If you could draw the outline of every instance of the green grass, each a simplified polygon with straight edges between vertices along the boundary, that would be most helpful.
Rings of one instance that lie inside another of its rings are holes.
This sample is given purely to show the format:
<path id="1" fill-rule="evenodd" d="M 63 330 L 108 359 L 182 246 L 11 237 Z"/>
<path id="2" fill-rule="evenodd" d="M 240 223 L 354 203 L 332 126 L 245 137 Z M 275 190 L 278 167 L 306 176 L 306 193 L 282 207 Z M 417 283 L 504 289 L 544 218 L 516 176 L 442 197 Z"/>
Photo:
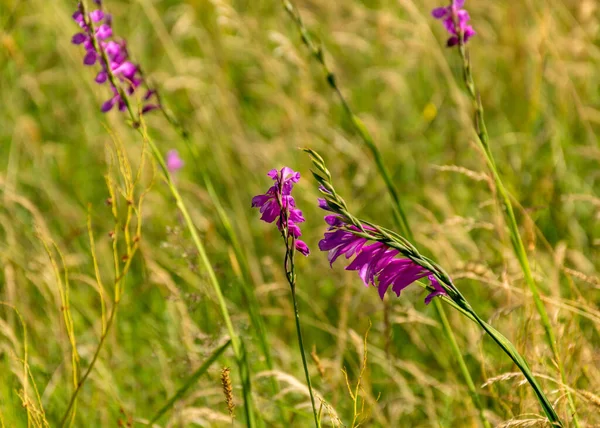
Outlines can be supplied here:
<path id="1" fill-rule="evenodd" d="M 308 146 L 324 156 L 340 193 L 356 215 L 394 230 L 393 204 L 372 158 L 279 1 L 106 1 L 118 35 L 127 38 L 130 53 L 161 90 L 162 98 L 189 132 L 193 151 L 159 113 L 146 116 L 147 132 L 162 153 L 176 147 L 187 164 L 174 179 L 221 287 L 234 329 L 244 343 L 250 367 L 255 415 L 259 426 L 310 426 L 313 418 L 297 347 L 293 307 L 283 267 L 284 250 L 278 230 L 261 222 L 249 201 L 269 187 L 268 169 L 289 165 L 304 176 L 293 192 L 307 219 L 302 232 L 313 254 L 296 258 L 297 292 L 306 351 L 315 349 L 325 376 L 310 358 L 309 369 L 325 427 L 338 418 L 349 427 L 358 408 L 364 426 L 479 426 L 481 420 L 433 306 L 424 306 L 422 288 L 413 285 L 397 299 L 388 294 L 384 303 L 338 262 L 332 270 L 317 244 L 325 229 L 308 157 L 297 149 Z M 571 391 L 582 427 L 600 424 L 600 309 L 600 144 L 600 47 L 596 1 L 466 2 L 478 34 L 469 44 L 473 73 L 482 98 L 494 161 L 512 202 L 531 269 L 556 336 L 566 387 L 515 254 L 485 158 L 474 138 L 472 105 L 462 82 L 462 63 L 457 52 L 444 48 L 445 32 L 429 15 L 436 1 L 376 1 L 324 2 L 296 1 L 310 34 L 323 42 L 326 60 L 347 100 L 372 136 L 399 195 L 418 249 L 444 266 L 475 310 L 513 342 L 531 366 L 563 421 L 573 427 L 565 390 Z M 140 214 L 141 237 L 123 284 L 118 310 L 95 365 L 78 396 L 73 426 L 138 425 L 153 418 L 229 338 L 212 280 L 173 197 L 141 136 L 116 111 L 103 116 L 98 107 L 109 95 L 107 87 L 94 84 L 94 71 L 82 65 L 82 49 L 69 43 L 77 27 L 71 20 L 74 2 L 0 1 L 0 298 L 0 372 L 0 420 L 8 428 L 44 420 L 57 427 L 74 390 L 72 357 L 78 355 L 79 378 L 89 366 L 102 334 L 102 312 L 88 230 L 88 203 L 98 269 L 104 287 L 107 313 L 112 309 L 115 277 L 112 231 L 117 230 L 117 266 L 132 247 L 138 222 L 133 212 L 129 247 L 122 229 L 131 206 L 117 190 L 111 207 L 105 175 L 117 186 L 128 188 L 128 171 L 114 157 L 121 148 L 135 175 L 145 146 L 146 162 L 133 193 L 136 202 L 147 187 Z M 454 311 L 445 311 L 489 422 L 514 426 L 541 418 L 542 410 L 515 367 L 477 327 Z M 233 349 L 229 347 L 158 421 L 159 426 L 230 426 L 231 422 L 219 379 L 222 367 L 230 367 L 236 404 L 234 425 L 245 425 L 242 385 Z M 76 353 L 71 346 L 60 293 L 67 274 Z M 353 394 L 360 376 L 358 407 L 347 388 L 344 368 Z M 367 363 L 363 372 L 363 340 L 371 323 L 367 341 Z M 45 242 L 57 265 L 56 276 Z"/>

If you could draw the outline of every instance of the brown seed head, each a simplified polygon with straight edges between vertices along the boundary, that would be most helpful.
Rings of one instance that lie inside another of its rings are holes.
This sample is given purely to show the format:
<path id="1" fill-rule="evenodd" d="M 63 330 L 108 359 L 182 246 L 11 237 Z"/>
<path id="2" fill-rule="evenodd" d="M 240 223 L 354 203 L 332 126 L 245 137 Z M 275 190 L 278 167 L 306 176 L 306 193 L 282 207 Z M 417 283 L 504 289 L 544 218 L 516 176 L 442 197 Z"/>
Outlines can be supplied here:
<path id="1" fill-rule="evenodd" d="M 229 413 L 232 418 L 234 417 L 234 409 L 235 405 L 233 401 L 233 390 L 230 375 L 230 368 L 226 367 L 222 369 L 221 376 L 221 381 Z"/>

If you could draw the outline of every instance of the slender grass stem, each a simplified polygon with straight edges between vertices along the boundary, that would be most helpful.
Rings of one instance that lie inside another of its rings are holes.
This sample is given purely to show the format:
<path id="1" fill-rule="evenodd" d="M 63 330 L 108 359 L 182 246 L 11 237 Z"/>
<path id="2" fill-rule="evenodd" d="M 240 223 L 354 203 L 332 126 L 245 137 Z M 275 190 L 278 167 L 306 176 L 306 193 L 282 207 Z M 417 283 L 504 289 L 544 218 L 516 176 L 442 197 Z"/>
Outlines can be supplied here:
<path id="1" fill-rule="evenodd" d="M 251 390 L 250 371 L 244 344 L 234 329 L 220 284 L 186 206 L 168 170 L 162 154 L 154 142 L 147 133 L 145 128 L 135 113 L 130 101 L 112 72 L 106 52 L 92 36 L 92 42 L 97 52 L 99 52 L 111 86 L 115 88 L 124 103 L 133 126 L 149 146 L 153 156 L 163 172 L 169 189 L 176 202 L 177 206 L 183 217 L 201 261 L 208 274 L 210 283 L 216 296 L 222 316 L 231 339 L 231 344 L 235 354 L 241 377 L 244 402 L 244 408 L 247 425 L 252 428 L 256 426 Z M 93 23 L 87 17 L 83 4 L 81 4 L 82 12 L 88 26 L 94 31 Z"/>
<path id="2" fill-rule="evenodd" d="M 248 302 L 248 311 L 252 323 L 256 331 L 261 349 L 265 358 L 265 361 L 269 370 L 273 370 L 273 362 L 269 344 L 267 338 L 267 332 L 262 318 L 259 313 L 259 304 L 252 286 L 252 278 L 250 274 L 247 261 L 235 231 L 226 213 L 214 187 L 211 179 L 207 172 L 202 168 L 197 146 L 190 140 L 190 134 L 183 127 L 175 117 L 169 113 L 162 103 L 162 98 L 157 90 L 156 95 L 159 101 L 159 108 L 165 119 L 179 135 L 186 145 L 191 154 L 198 171 L 200 171 L 205 186 L 214 205 L 223 226 L 227 234 L 227 238 L 232 246 L 240 265 L 242 271 L 243 283 L 242 289 L 244 296 Z"/>
<path id="3" fill-rule="evenodd" d="M 345 202 L 336 192 L 331 182 L 331 174 L 327 169 L 321 156 L 309 149 L 304 149 L 311 157 L 314 167 L 319 171 L 312 174 L 321 186 L 321 192 L 327 202 L 328 207 L 347 223 L 348 230 L 356 236 L 363 237 L 368 240 L 382 243 L 389 247 L 397 250 L 400 254 L 433 274 L 444 289 L 447 295 L 441 298 L 450 305 L 475 322 L 489 334 L 500 347 L 513 361 L 519 368 L 533 389 L 543 409 L 549 420 L 554 426 L 563 427 L 562 423 L 549 400 L 545 395 L 524 358 L 518 352 L 512 343 L 491 326 L 481 319 L 441 267 L 432 260 L 420 254 L 418 250 L 406 239 L 394 232 L 371 223 L 358 219 L 349 212 Z"/>
<path id="4" fill-rule="evenodd" d="M 98 358 L 116 316 L 118 305 L 121 300 L 117 297 L 114 302 L 107 322 L 91 360 L 86 370 L 79 380 L 77 386 L 72 394 L 64 414 L 59 424 L 59 427 L 63 427 L 66 423 L 69 416 L 76 402 L 79 393 L 96 364 Z M 138 245 L 134 243 L 134 247 L 129 252 L 127 261 L 120 275 L 115 282 L 116 284 L 120 284 L 124 279 L 130 267 L 133 256 L 137 250 Z"/>
<path id="5" fill-rule="evenodd" d="M 463 77 L 464 83 L 475 110 L 475 129 L 478 136 L 478 140 L 493 178 L 506 223 L 508 227 L 512 246 L 524 276 L 525 281 L 533 297 L 535 307 L 540 317 L 547 343 L 551 350 L 559 371 L 562 383 L 566 385 L 567 381 L 555 334 L 549 316 L 541 298 L 539 289 L 533 276 L 527 254 L 519 230 L 511 200 L 498 171 L 489 142 L 489 136 L 485 122 L 484 109 L 474 81 L 469 53 L 466 47 L 462 34 L 459 38 L 458 52 L 462 61 Z M 574 400 L 570 390 L 564 389 L 572 415 L 573 423 L 576 428 L 580 427 Z"/>
<path id="6" fill-rule="evenodd" d="M 441 301 L 437 299 L 434 299 L 434 307 L 442 324 L 442 327 L 449 341 L 452 352 L 457 359 L 459 366 L 459 368 L 464 378 L 472 400 L 475 406 L 478 411 L 480 420 L 485 428 L 491 428 L 491 424 L 487 419 L 484 412 L 484 408 L 478 395 L 477 390 L 465 362 L 447 317 Z"/>
<path id="7" fill-rule="evenodd" d="M 242 275 L 242 292 L 247 302 L 247 309 L 268 369 L 273 370 L 274 365 L 268 340 L 267 331 L 259 310 L 259 302 L 255 293 L 255 284 L 250 273 L 247 259 L 233 226 L 220 200 L 210 177 L 207 172 L 202 166 L 197 146 L 193 144 L 189 133 L 172 114 L 168 112 L 163 103 L 159 91 L 155 91 L 159 104 L 159 109 L 163 116 L 171 126 L 179 135 L 188 148 L 198 171 L 200 171 L 204 184 L 213 203 L 238 261 Z M 270 378 L 271 387 L 274 397 L 279 391 L 279 384 L 275 378 Z M 285 425 L 283 412 L 279 412 L 280 422 Z"/>
<path id="8" fill-rule="evenodd" d="M 336 77 L 326 63 L 322 48 L 314 42 L 305 26 L 297 9 L 289 0 L 282 0 L 285 9 L 297 26 L 303 42 L 307 47 L 314 58 L 321 66 L 326 76 L 327 83 L 335 93 L 343 107 L 344 111 L 350 119 L 355 131 L 360 137 L 374 159 L 377 170 L 384 182 L 388 193 L 392 201 L 392 214 L 396 225 L 409 240 L 414 242 L 414 237 L 400 199 L 399 194 L 389 173 L 384 163 L 382 155 L 369 132 L 362 122 L 353 111 L 337 83 Z M 458 362 L 461 373 L 465 380 L 474 404 L 478 411 L 482 423 L 485 428 L 491 427 L 485 416 L 483 408 L 472 379 L 451 327 L 448 321 L 443 307 L 440 302 L 436 300 L 434 306 L 441 322 L 443 331 L 450 344 L 452 353 Z"/>
<path id="9" fill-rule="evenodd" d="M 318 428 L 321 426 L 317 414 L 317 410 L 314 398 L 312 386 L 306 358 L 301 329 L 299 313 L 296 295 L 296 281 L 295 262 L 294 258 L 295 252 L 295 238 L 289 233 L 288 224 L 289 208 L 283 202 L 280 195 L 282 194 L 283 177 L 278 182 L 279 187 L 277 201 L 280 208 L 280 215 L 281 233 L 286 249 L 284 260 L 284 269 L 288 283 L 289 283 L 293 302 L 295 323 L 300 353 L 312 407 L 315 425 Z"/>
<path id="10" fill-rule="evenodd" d="M 301 329 L 299 313 L 298 308 L 296 294 L 294 290 L 292 293 L 293 306 L 294 304 L 295 321 L 299 346 L 302 358 L 302 362 L 308 388 L 316 427 L 320 427 L 319 419 L 317 413 L 315 401 L 306 358 Z"/>
<path id="11" fill-rule="evenodd" d="M 236 356 L 242 382 L 242 388 L 245 406 L 244 409 L 247 423 L 249 427 L 254 427 L 256 423 L 254 419 L 253 404 L 251 393 L 251 386 L 249 376 L 249 369 L 244 345 L 234 329 L 220 284 L 208 256 L 185 204 L 177 188 L 173 182 L 163 158 L 162 154 L 154 142 L 141 127 L 140 129 L 143 137 L 149 145 L 156 161 L 163 171 L 169 188 L 184 219 L 202 263 L 208 274 L 210 283 L 216 296 L 226 327 L 230 336 L 232 347 Z"/>

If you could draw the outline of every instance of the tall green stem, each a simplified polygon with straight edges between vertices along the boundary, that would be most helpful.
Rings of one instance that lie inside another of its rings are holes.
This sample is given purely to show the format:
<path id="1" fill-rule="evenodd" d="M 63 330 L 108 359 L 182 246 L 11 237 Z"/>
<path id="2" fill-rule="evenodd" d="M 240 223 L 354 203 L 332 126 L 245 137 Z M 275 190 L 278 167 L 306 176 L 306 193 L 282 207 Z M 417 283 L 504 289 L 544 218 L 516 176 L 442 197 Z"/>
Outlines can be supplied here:
<path id="1" fill-rule="evenodd" d="M 300 323 L 299 313 L 297 304 L 297 300 L 295 291 L 292 291 L 292 298 L 294 307 L 295 321 L 298 340 L 300 351 L 302 358 L 302 362 L 310 397 L 313 413 L 315 424 L 316 427 L 320 427 L 314 396 L 307 363 L 303 341 Z"/>
<path id="2" fill-rule="evenodd" d="M 465 362 L 447 317 L 441 301 L 438 299 L 434 299 L 434 306 L 437 312 L 442 325 L 443 330 L 446 334 L 450 343 L 451 349 L 458 362 L 460 370 L 465 380 L 472 400 L 478 411 L 481 422 L 485 428 L 491 428 L 491 424 L 487 419 L 484 412 L 484 408 L 478 395 L 477 390 Z"/>
<path id="3" fill-rule="evenodd" d="M 297 26 L 303 42 L 308 48 L 315 59 L 321 66 L 325 75 L 328 84 L 337 96 L 352 124 L 355 131 L 360 137 L 374 159 L 377 170 L 384 182 L 388 193 L 392 201 L 392 214 L 396 225 L 409 240 L 414 242 L 414 237 L 407 217 L 400 200 L 399 194 L 389 173 L 384 163 L 382 155 L 369 132 L 358 116 L 355 115 L 337 83 L 336 77 L 327 65 L 322 48 L 314 42 L 305 26 L 297 9 L 289 0 L 282 0 L 285 9 Z M 451 327 L 448 321 L 442 304 L 435 299 L 434 306 L 441 322 L 443 331 L 447 338 L 454 356 L 458 362 L 461 373 L 465 380 L 474 404 L 478 411 L 482 423 L 485 428 L 489 428 L 490 424 L 485 416 L 483 407 L 472 379 Z"/>
<path id="4" fill-rule="evenodd" d="M 517 351 L 510 341 L 479 317 L 446 273 L 442 267 L 432 260 L 424 256 L 405 238 L 392 231 L 354 217 L 348 210 L 346 203 L 336 192 L 331 182 L 331 174 L 327 169 L 321 156 L 309 149 L 304 149 L 311 157 L 314 166 L 318 172 L 313 171 L 313 175 L 320 185 L 320 190 L 327 203 L 329 209 L 339 215 L 345 225 L 340 227 L 356 236 L 382 243 L 388 247 L 396 249 L 400 254 L 419 266 L 425 269 L 435 276 L 439 284 L 444 290 L 446 295 L 441 298 L 470 319 L 474 321 L 488 333 L 500 347 L 513 361 L 519 368 L 533 389 L 549 420 L 554 426 L 562 427 L 562 423 L 549 400 L 545 395 L 524 358 Z"/>
<path id="5" fill-rule="evenodd" d="M 296 277 L 294 256 L 295 254 L 295 238 L 289 232 L 288 226 L 289 210 L 288 206 L 284 204 L 281 198 L 283 182 L 284 177 L 280 177 L 278 184 L 279 187 L 277 201 L 280 208 L 280 223 L 282 226 L 281 233 L 286 249 L 284 260 L 284 269 L 291 291 L 294 309 L 294 315 L 299 346 L 302 362 L 310 397 L 314 417 L 315 427 L 319 428 L 320 424 L 315 403 L 311 381 L 307 363 L 301 330 L 299 313 L 296 295 Z"/>
<path id="6" fill-rule="evenodd" d="M 133 125 L 150 147 L 154 158 L 162 170 L 169 189 L 184 219 L 202 263 L 208 274 L 210 283 L 216 296 L 225 324 L 229 334 L 240 373 L 244 402 L 244 408 L 247 425 L 252 428 L 256 426 L 251 389 L 250 372 L 244 344 L 237 334 L 233 326 L 221 287 L 192 219 L 182 198 L 170 175 L 162 154 L 154 142 L 149 136 L 135 113 L 128 96 L 124 92 L 114 75 L 111 68 L 106 65 L 110 63 L 104 50 L 92 36 L 92 41 L 96 51 L 100 53 L 111 86 L 117 90 L 120 97 L 124 103 Z M 80 3 L 81 10 L 88 26 L 95 32 L 93 24 L 87 17 L 84 4 Z"/>
<path id="7" fill-rule="evenodd" d="M 462 63 L 464 82 L 475 109 L 475 127 L 479 143 L 495 183 L 498 197 L 509 231 L 511 243 L 515 254 L 519 262 L 526 283 L 532 294 L 536 309 L 540 317 L 547 341 L 559 370 L 562 383 L 566 386 L 567 379 L 551 322 L 545 307 L 542 301 L 538 287 L 533 277 L 528 258 L 519 230 L 511 200 L 499 174 L 496 165 L 489 143 L 489 136 L 485 123 L 483 106 L 474 81 L 470 59 L 464 40 L 461 34 L 458 48 Z M 565 387 L 565 391 L 575 427 L 580 427 L 576 408 L 573 397 L 569 389 Z"/>
<path id="8" fill-rule="evenodd" d="M 249 370 L 244 344 L 237 335 L 233 326 L 221 287 L 195 226 L 177 188 L 174 184 L 164 161 L 163 156 L 152 139 L 149 138 L 145 131 L 140 128 L 142 135 L 149 145 L 153 153 L 155 159 L 162 169 L 166 178 L 168 186 L 184 219 L 200 258 L 208 274 L 211 285 L 215 294 L 225 323 L 231 340 L 231 344 L 237 359 L 241 379 L 243 384 L 242 388 L 245 404 L 244 409 L 248 426 L 253 427 L 255 426 L 251 393 L 251 388 Z"/>

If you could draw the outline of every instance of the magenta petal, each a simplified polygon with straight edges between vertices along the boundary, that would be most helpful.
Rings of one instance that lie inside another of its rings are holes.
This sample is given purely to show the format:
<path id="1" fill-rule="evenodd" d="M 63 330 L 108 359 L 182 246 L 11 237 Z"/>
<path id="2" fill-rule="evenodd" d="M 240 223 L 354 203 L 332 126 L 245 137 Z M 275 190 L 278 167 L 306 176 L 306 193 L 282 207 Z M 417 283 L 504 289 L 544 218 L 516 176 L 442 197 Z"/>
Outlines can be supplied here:
<path id="1" fill-rule="evenodd" d="M 96 31 L 96 38 L 99 40 L 104 40 L 109 38 L 112 37 L 113 32 L 111 27 L 107 24 L 103 24 L 97 28 Z"/>
<path id="2" fill-rule="evenodd" d="M 89 15 L 93 22 L 97 22 L 101 21 L 104 17 L 104 12 L 101 10 L 95 10 L 91 12 L 90 13 Z"/>
<path id="3" fill-rule="evenodd" d="M 433 9 L 431 13 L 434 18 L 439 19 L 440 19 L 446 16 L 446 15 L 449 12 L 447 7 L 440 7 Z"/>
<path id="4" fill-rule="evenodd" d="M 95 64 L 97 59 L 97 55 L 96 52 L 92 51 L 88 51 L 84 58 L 83 64 L 90 66 Z"/>
<path id="5" fill-rule="evenodd" d="M 262 207 L 270 198 L 270 196 L 266 195 L 258 195 L 252 198 L 252 207 Z"/>
<path id="6" fill-rule="evenodd" d="M 476 33 L 471 26 L 467 26 L 465 30 L 464 31 L 464 39 L 465 43 L 472 37 L 473 37 Z"/>
<path id="7" fill-rule="evenodd" d="M 452 47 L 458 44 L 459 43 L 459 39 L 457 36 L 453 36 L 448 39 L 447 44 L 448 47 Z"/>
<path id="8" fill-rule="evenodd" d="M 442 287 L 437 279 L 434 275 L 429 275 L 428 278 L 430 281 L 430 285 L 435 289 L 426 297 L 425 302 L 426 305 L 429 304 L 434 297 L 442 295 L 447 295 L 447 293 L 443 287 Z"/>
<path id="9" fill-rule="evenodd" d="M 381 300 L 383 300 L 385 295 L 391 284 L 389 283 L 381 283 L 381 281 L 378 287 L 378 292 Z"/>
<path id="10" fill-rule="evenodd" d="M 318 198 L 318 204 L 319 208 L 320 208 L 327 211 L 332 211 L 328 204 L 326 200 L 322 198 Z"/>
<path id="11" fill-rule="evenodd" d="M 154 104 L 146 104 L 142 109 L 141 113 L 144 114 L 154 110 L 156 110 L 160 108 L 158 105 Z"/>
<path id="12" fill-rule="evenodd" d="M 109 111 L 113 108 L 115 102 L 115 98 L 111 98 L 102 105 L 101 110 L 104 114 L 105 113 Z"/>
<path id="13" fill-rule="evenodd" d="M 179 170 L 184 166 L 184 162 L 183 161 L 179 156 L 178 152 L 175 150 L 170 150 L 167 154 L 166 158 L 166 162 L 167 168 L 169 172 L 174 173 Z"/>
<path id="14" fill-rule="evenodd" d="M 146 101 L 150 99 L 156 92 L 155 90 L 149 89 L 144 96 L 144 100 Z"/>
<path id="15" fill-rule="evenodd" d="M 296 240 L 295 242 L 295 246 L 296 250 L 305 256 L 308 256 L 310 253 L 310 251 L 307 245 L 304 241 L 300 240 Z"/>
<path id="16" fill-rule="evenodd" d="M 121 64 L 117 67 L 113 69 L 115 75 L 116 74 L 121 74 L 126 78 L 129 80 L 133 81 L 134 76 L 137 70 L 137 67 L 132 63 L 128 61 L 127 61 Z"/>
<path id="17" fill-rule="evenodd" d="M 106 72 L 102 71 L 98 73 L 95 79 L 96 82 L 100 84 L 105 83 L 108 77 L 108 76 Z"/>
<path id="18" fill-rule="evenodd" d="M 87 36 L 83 33 L 76 33 L 72 38 L 72 43 L 78 45 L 86 41 L 87 40 Z"/>

